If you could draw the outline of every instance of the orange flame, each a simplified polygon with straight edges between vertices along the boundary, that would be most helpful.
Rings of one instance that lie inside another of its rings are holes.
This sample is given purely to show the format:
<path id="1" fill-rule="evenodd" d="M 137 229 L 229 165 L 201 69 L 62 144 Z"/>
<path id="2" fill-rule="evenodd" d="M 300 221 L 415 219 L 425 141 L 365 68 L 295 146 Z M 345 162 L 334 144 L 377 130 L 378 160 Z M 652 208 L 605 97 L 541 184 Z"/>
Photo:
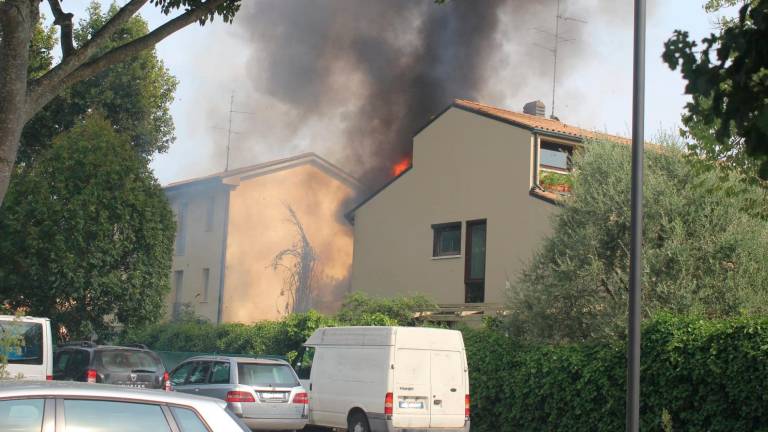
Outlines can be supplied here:
<path id="1" fill-rule="evenodd" d="M 408 157 L 404 157 L 392 167 L 392 172 L 393 176 L 397 177 L 410 167 L 411 163 L 410 158 Z"/>

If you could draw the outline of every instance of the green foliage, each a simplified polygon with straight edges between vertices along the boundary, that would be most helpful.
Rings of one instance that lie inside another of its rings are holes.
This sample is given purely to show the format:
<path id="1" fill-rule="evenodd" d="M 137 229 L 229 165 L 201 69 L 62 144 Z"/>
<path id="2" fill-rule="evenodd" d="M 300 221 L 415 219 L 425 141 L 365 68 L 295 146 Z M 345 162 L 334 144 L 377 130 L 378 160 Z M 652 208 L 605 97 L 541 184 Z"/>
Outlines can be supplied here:
<path id="1" fill-rule="evenodd" d="M 72 337 L 88 337 L 94 330 L 100 337 L 107 337 L 111 324 L 118 322 L 129 327 L 155 321 L 162 316 L 165 295 L 170 291 L 169 278 L 175 226 L 172 213 L 161 189 L 145 162 L 132 148 L 128 138 L 116 132 L 109 122 L 93 114 L 84 123 L 61 135 L 33 166 L 14 174 L 5 203 L 0 209 L 0 284 L 3 288 L 0 300 L 15 309 L 26 309 L 29 314 L 50 317 L 55 325 L 63 325 Z"/>
<path id="2" fill-rule="evenodd" d="M 241 0 L 227 0 L 207 14 L 200 21 L 201 25 L 214 20 L 215 16 L 220 16 L 225 23 L 231 23 L 235 15 L 239 11 L 241 4 Z M 168 15 L 176 11 L 193 9 L 201 7 L 205 4 L 205 0 L 151 0 L 151 3 L 159 8 L 163 14 Z"/>
<path id="3" fill-rule="evenodd" d="M 394 322 L 394 324 L 378 324 L 382 325 L 392 325 L 411 326 L 416 325 L 415 313 L 422 311 L 433 309 L 437 307 L 432 301 L 422 295 L 408 296 L 401 296 L 386 298 L 375 298 L 361 292 L 356 292 L 347 296 L 337 317 L 339 321 L 352 325 L 371 325 L 367 322 Z"/>
<path id="4" fill-rule="evenodd" d="M 482 431 L 624 431 L 626 387 L 625 344 L 615 341 L 556 346 L 523 344 L 492 330 L 464 330 L 464 336 L 468 357 L 472 402 L 472 429 Z M 766 398 L 766 384 L 768 380 L 768 319 L 761 318 L 714 321 L 661 315 L 644 325 L 641 364 L 641 431 L 665 431 L 671 427 L 676 431 L 747 431 L 768 430 L 768 405 Z"/>
<path id="5" fill-rule="evenodd" d="M 763 196 L 759 188 L 747 185 L 733 175 L 721 180 L 714 172 L 696 173 L 676 149 L 664 148 L 646 152 L 644 218 L 643 315 L 647 317 L 658 311 L 700 314 L 707 317 L 725 317 L 767 313 L 768 247 L 768 222 L 742 211 L 747 202 Z M 630 193 L 630 152 L 628 147 L 609 143 L 596 142 L 587 144 L 587 151 L 574 155 L 573 191 L 553 220 L 554 230 L 509 292 L 509 329 L 513 335 L 536 340 L 573 341 L 622 336 L 625 332 L 629 261 Z"/>
<path id="6" fill-rule="evenodd" d="M 148 158 L 157 152 L 164 152 L 175 139 L 173 122 L 170 109 L 178 82 L 166 68 L 153 49 L 148 49 L 123 62 L 114 65 L 90 78 L 74 84 L 53 100 L 27 124 L 24 130 L 18 158 L 20 162 L 31 162 L 42 151 L 48 147 L 56 135 L 69 129 L 82 120 L 89 112 L 98 111 L 104 114 L 117 131 L 130 137 L 131 144 L 138 153 Z M 37 77 L 51 68 L 55 37 L 55 28 L 45 28 L 39 23 L 31 45 L 30 69 Z M 101 10 L 100 3 L 94 1 L 88 6 L 88 19 L 81 20 L 73 35 L 78 47 L 86 43 L 119 9 L 114 2 L 107 12 Z M 97 55 L 149 33 L 148 24 L 141 16 L 134 16 L 112 36 L 109 42 Z"/>
<path id="7" fill-rule="evenodd" d="M 543 187 L 555 186 L 562 185 L 570 187 L 574 186 L 573 185 L 573 180 L 571 176 L 572 175 L 559 173 L 542 171 L 539 180 L 539 184 Z"/>
<path id="8" fill-rule="evenodd" d="M 682 119 L 694 141 L 691 150 L 696 156 L 702 156 L 714 161 L 723 161 L 748 175 L 756 175 L 764 180 L 768 179 L 768 95 L 768 46 L 764 43 L 768 38 L 768 0 L 744 1 L 737 21 L 722 20 L 720 34 L 712 34 L 701 41 L 701 46 L 690 38 L 688 32 L 677 30 L 665 44 L 663 58 L 672 70 L 680 68 L 683 77 L 687 82 L 684 92 L 692 96 L 692 101 L 686 105 L 686 113 Z M 714 0 L 705 5 L 711 10 L 735 4 L 733 0 Z"/>

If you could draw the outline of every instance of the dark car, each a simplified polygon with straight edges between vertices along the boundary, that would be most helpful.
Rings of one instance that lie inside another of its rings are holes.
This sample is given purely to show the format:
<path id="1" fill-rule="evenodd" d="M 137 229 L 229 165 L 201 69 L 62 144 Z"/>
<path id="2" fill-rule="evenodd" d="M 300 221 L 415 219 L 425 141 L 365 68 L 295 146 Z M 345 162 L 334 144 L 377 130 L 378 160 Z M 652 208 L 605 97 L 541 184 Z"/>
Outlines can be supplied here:
<path id="1" fill-rule="evenodd" d="M 142 345 L 122 346 L 97 345 L 90 342 L 72 342 L 59 346 L 54 354 L 53 371 L 54 380 L 74 381 L 111 384 L 139 388 L 164 389 L 168 381 L 168 375 L 159 356 Z"/>

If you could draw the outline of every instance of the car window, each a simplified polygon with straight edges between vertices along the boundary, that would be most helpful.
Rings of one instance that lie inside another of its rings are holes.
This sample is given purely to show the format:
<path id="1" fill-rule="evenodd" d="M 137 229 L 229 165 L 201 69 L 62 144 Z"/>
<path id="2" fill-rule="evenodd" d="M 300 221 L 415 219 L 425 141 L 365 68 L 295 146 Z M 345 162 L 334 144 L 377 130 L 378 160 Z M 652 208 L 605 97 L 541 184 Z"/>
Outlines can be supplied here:
<path id="1" fill-rule="evenodd" d="M 151 404 L 90 400 L 64 400 L 65 431 L 112 432 L 170 432 L 170 427 L 160 406 Z"/>
<path id="2" fill-rule="evenodd" d="M 43 365 L 43 326 L 39 323 L 23 322 L 15 321 L 0 321 L 0 337 L 19 341 L 19 344 L 8 349 L 3 349 L 3 354 L 6 355 L 8 364 L 18 364 L 39 365 Z"/>
<path id="3" fill-rule="evenodd" d="M 230 379 L 230 366 L 229 362 L 214 362 L 212 368 L 209 382 L 212 384 L 224 384 L 229 383 Z"/>
<path id="4" fill-rule="evenodd" d="M 305 347 L 301 357 L 296 364 L 295 370 L 297 374 L 300 379 L 310 379 L 311 369 L 315 351 L 315 347 Z"/>
<path id="5" fill-rule="evenodd" d="M 104 350 L 97 353 L 100 363 L 105 370 L 112 372 L 156 372 L 164 370 L 160 360 L 149 352 L 134 350 Z"/>
<path id="6" fill-rule="evenodd" d="M 194 371 L 190 375 L 187 381 L 188 384 L 203 384 L 206 382 L 209 370 L 210 370 L 210 362 L 196 362 L 197 366 Z"/>
<path id="7" fill-rule="evenodd" d="M 23 400 L 10 400 L 0 401 L 0 431 L 27 432 L 41 432 L 44 409 L 44 400 L 40 399 L 25 399 Z"/>
<path id="8" fill-rule="evenodd" d="M 171 407 L 172 412 L 181 432 L 208 432 L 207 428 L 195 412 L 189 409 L 175 407 Z"/>
<path id="9" fill-rule="evenodd" d="M 186 383 L 187 379 L 196 366 L 196 362 L 187 362 L 179 366 L 172 372 L 170 376 L 170 380 L 172 385 L 182 385 Z"/>
<path id="10" fill-rule="evenodd" d="M 65 370 L 67 376 L 73 378 L 77 378 L 85 373 L 85 371 L 88 367 L 90 362 L 90 353 L 85 350 L 73 350 L 71 356 L 71 358 L 68 363 Z"/>
<path id="11" fill-rule="evenodd" d="M 299 385 L 291 367 L 286 364 L 245 363 L 238 363 L 238 383 L 243 385 L 266 386 L 287 386 L 291 387 Z"/>
<path id="12" fill-rule="evenodd" d="M 64 351 L 59 351 L 55 354 L 54 358 L 53 371 L 55 375 L 63 374 L 65 373 L 68 360 L 70 359 L 72 353 L 68 350 Z"/>

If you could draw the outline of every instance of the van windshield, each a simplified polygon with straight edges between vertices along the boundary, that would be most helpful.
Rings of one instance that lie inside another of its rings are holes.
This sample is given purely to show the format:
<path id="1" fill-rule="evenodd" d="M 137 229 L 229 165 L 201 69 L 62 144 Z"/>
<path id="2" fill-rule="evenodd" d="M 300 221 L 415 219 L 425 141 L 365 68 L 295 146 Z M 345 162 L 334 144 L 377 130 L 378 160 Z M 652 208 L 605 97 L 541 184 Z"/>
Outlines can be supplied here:
<path id="1" fill-rule="evenodd" d="M 42 324 L 36 323 L 17 321 L 0 321 L 0 353 L 7 355 L 8 364 L 18 364 L 43 365 L 43 329 Z"/>
<path id="2" fill-rule="evenodd" d="M 298 386 L 299 384 L 290 366 L 278 364 L 242 363 L 238 363 L 238 370 L 239 384 L 255 386 L 290 387 Z"/>

